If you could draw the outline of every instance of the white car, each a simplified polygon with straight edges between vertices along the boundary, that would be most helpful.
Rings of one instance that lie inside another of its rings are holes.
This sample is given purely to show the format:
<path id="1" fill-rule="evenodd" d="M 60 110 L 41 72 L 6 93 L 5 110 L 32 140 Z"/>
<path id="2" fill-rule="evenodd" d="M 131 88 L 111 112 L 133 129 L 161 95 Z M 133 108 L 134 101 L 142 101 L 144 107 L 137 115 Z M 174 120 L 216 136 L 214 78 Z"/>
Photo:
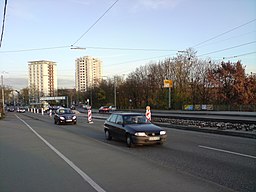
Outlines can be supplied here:
<path id="1" fill-rule="evenodd" d="M 21 113 L 25 113 L 25 108 L 19 108 L 18 107 L 17 112 Z"/>
<path id="2" fill-rule="evenodd" d="M 109 106 L 110 111 L 116 111 L 116 106 Z"/>

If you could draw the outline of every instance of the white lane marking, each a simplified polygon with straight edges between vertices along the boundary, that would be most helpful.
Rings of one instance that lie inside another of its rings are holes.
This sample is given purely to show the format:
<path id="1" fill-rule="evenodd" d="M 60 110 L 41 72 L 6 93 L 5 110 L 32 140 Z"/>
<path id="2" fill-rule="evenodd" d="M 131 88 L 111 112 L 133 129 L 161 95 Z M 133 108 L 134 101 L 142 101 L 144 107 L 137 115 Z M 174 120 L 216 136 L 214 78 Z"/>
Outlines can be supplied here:
<path id="1" fill-rule="evenodd" d="M 40 135 L 28 124 L 26 122 L 16 115 L 15 115 L 18 119 L 22 121 L 34 134 L 38 137 L 51 149 L 61 158 L 72 168 L 87 182 L 98 192 L 107 192 L 103 189 L 95 182 L 85 173 L 79 168 L 71 161 L 66 157 L 59 151 L 55 148 L 47 141 Z"/>
<path id="2" fill-rule="evenodd" d="M 218 151 L 226 153 L 228 153 L 241 156 L 251 158 L 256 159 L 256 156 L 249 155 L 235 152 L 230 151 L 216 148 L 209 147 L 200 145 L 198 145 L 198 147 L 207 149 L 212 150 Z"/>

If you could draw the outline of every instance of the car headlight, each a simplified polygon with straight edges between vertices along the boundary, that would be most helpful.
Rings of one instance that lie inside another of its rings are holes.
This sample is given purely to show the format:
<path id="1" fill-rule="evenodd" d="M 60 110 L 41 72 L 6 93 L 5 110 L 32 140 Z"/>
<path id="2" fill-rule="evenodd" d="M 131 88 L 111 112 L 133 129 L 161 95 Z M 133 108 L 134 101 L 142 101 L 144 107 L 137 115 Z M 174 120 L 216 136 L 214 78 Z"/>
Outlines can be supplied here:
<path id="1" fill-rule="evenodd" d="M 75 116 L 73 116 L 72 119 L 74 120 L 78 117 Z"/>
<path id="2" fill-rule="evenodd" d="M 61 120 L 65 120 L 65 118 L 64 117 L 60 117 Z"/>
<path id="3" fill-rule="evenodd" d="M 165 135 L 166 133 L 166 131 L 160 131 L 160 135 Z"/>
<path id="4" fill-rule="evenodd" d="M 147 136 L 145 132 L 137 132 L 136 131 L 135 136 Z"/>

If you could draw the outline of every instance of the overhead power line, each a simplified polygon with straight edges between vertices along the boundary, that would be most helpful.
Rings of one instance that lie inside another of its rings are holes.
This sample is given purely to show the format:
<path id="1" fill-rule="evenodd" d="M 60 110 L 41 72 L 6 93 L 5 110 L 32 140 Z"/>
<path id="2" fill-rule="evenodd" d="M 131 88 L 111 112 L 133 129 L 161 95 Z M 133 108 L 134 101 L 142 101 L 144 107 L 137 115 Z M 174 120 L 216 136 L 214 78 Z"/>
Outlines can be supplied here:
<path id="1" fill-rule="evenodd" d="M 238 55 L 233 56 L 223 57 L 223 59 L 228 59 L 235 58 L 248 55 L 255 54 L 256 52 L 256 51 L 253 52 L 245 53 Z"/>
<path id="2" fill-rule="evenodd" d="M 132 63 L 136 62 L 149 60 L 156 59 L 160 58 L 174 56 L 172 55 L 168 54 L 170 55 L 163 55 L 149 58 L 145 58 L 141 59 L 133 60 L 121 62 L 119 63 L 109 64 L 108 67 L 111 66 L 119 65 L 123 64 Z"/>
<path id="3" fill-rule="evenodd" d="M 231 47 L 219 50 L 213 51 L 208 53 L 202 54 L 197 57 L 199 57 L 211 54 L 220 52 L 232 49 L 240 47 L 251 44 L 256 43 L 256 41 L 254 41 L 246 43 Z"/>
<path id="4" fill-rule="evenodd" d="M 113 7 L 119 0 L 117 0 L 102 14 L 86 31 L 70 46 L 73 46 L 81 40 L 94 26 L 106 15 L 106 13 L 110 11 Z"/>
<path id="5" fill-rule="evenodd" d="M 201 45 L 196 48 L 201 47 L 203 47 L 215 44 L 219 44 L 220 42 L 224 43 L 222 42 L 228 41 L 232 39 L 233 39 L 245 36 L 251 34 L 255 33 L 256 35 L 256 30 L 255 30 L 248 32 L 234 36 L 229 37 L 225 39 L 221 39 L 217 41 L 204 44 Z"/>
<path id="6" fill-rule="evenodd" d="M 224 32 L 213 37 L 199 43 L 191 47 L 194 47 L 192 48 L 198 47 L 198 46 L 203 44 L 207 42 L 217 38 L 223 35 L 233 31 L 244 26 L 256 21 L 256 19 L 254 19 L 250 21 L 236 27 Z"/>
<path id="7" fill-rule="evenodd" d="M 83 48 L 90 49 L 97 49 L 112 50 L 119 50 L 123 51 L 121 50 L 130 51 L 172 51 L 176 52 L 179 50 L 167 49 L 162 49 L 146 48 L 128 48 L 112 47 L 85 47 Z"/>
<path id="8" fill-rule="evenodd" d="M 0 55 L 2 53 L 7 53 L 24 52 L 34 51 L 47 50 L 60 49 L 67 48 L 83 50 L 90 49 L 94 49 L 111 50 L 129 51 L 147 51 L 164 52 L 176 52 L 179 50 L 167 49 L 163 49 L 145 48 L 128 48 L 110 47 L 86 47 L 68 46 L 55 46 L 57 47 L 52 47 L 38 48 L 24 49 L 18 50 L 4 51 L 0 51 Z"/>
<path id="9" fill-rule="evenodd" d="M 6 13 L 7 5 L 7 0 L 5 0 L 4 9 L 3 19 L 2 26 L 1 36 L 0 43 L 0 47 L 1 47 L 3 39 L 4 30 L 5 24 Z"/>
<path id="10" fill-rule="evenodd" d="M 35 51 L 46 50 L 61 49 L 71 47 L 69 46 L 56 46 L 58 47 L 53 47 L 39 48 L 24 49 L 19 50 L 5 51 L 0 51 L 0 53 L 8 53 L 23 52 Z"/>

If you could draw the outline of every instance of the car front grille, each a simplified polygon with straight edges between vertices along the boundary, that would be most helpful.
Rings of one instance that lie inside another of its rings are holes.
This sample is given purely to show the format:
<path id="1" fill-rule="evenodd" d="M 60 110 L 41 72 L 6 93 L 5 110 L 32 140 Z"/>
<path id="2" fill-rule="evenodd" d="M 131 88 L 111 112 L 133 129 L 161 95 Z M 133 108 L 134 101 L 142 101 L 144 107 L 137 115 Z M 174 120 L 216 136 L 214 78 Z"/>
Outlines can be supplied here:
<path id="1" fill-rule="evenodd" d="M 149 136 L 159 136 L 161 134 L 159 133 L 146 132 L 146 135 Z"/>

